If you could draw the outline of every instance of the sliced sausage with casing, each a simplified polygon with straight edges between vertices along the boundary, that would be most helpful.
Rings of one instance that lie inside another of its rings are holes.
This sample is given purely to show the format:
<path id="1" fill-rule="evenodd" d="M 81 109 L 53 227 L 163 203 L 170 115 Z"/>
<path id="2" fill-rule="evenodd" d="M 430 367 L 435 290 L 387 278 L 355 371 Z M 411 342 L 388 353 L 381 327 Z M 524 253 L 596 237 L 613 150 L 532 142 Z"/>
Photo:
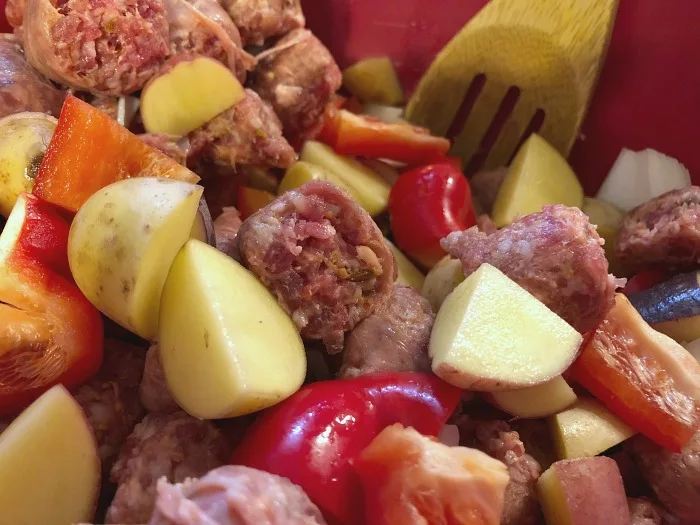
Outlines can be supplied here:
<path id="1" fill-rule="evenodd" d="M 247 219 L 238 233 L 238 243 L 242 261 L 276 296 L 281 305 L 292 317 L 302 336 L 307 339 L 321 339 L 330 353 L 338 353 L 343 350 L 344 335 L 383 304 L 391 293 L 395 276 L 394 258 L 381 232 L 370 216 L 343 190 L 334 184 L 323 181 L 312 181 L 295 190 L 287 192 Z"/>
<path id="2" fill-rule="evenodd" d="M 241 33 L 244 46 L 254 45 L 261 46 L 268 38 L 282 36 L 294 29 L 305 26 L 305 19 L 301 9 L 300 0 L 222 0 L 222 4 Z"/>

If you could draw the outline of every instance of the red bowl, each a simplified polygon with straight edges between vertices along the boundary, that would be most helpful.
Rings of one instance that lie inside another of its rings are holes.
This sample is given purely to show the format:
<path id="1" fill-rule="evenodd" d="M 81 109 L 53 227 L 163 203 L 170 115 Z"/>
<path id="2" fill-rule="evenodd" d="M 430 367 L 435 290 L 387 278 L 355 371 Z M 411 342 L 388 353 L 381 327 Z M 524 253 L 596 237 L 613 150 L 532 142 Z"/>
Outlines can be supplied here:
<path id="1" fill-rule="evenodd" d="M 700 34 L 693 21 L 700 20 L 700 1 L 621 0 L 608 55 L 582 134 L 586 138 L 575 145 L 570 160 L 589 194 L 596 192 L 622 147 L 638 150 L 650 147 L 679 159 L 690 171 L 696 184 L 700 184 L 700 127 L 695 119 L 700 119 Z M 407 89 L 412 89 L 435 55 L 449 40 L 487 1 L 483 0 L 383 0 L 302 0 L 309 27 L 326 43 L 343 68 L 363 57 L 388 55 L 392 58 Z"/>
<path id="2" fill-rule="evenodd" d="M 583 139 L 574 146 L 570 160 L 589 194 L 594 193 L 612 165 L 621 148 L 641 149 L 651 147 L 677 158 L 690 169 L 695 184 L 700 184 L 700 129 L 694 118 L 700 118 L 700 33 L 692 22 L 700 19 L 700 1 L 621 0 L 609 52 L 593 102 L 582 129 Z M 438 4 L 433 0 L 302 0 L 309 26 L 326 44 L 343 67 L 365 57 L 387 55 L 393 59 L 406 88 L 410 91 L 437 53 L 449 40 L 487 1 L 483 0 L 444 0 Z M 7 30 L 8 26 L 1 15 L 0 30 Z M 4 13 L 5 0 L 0 0 L 0 7 Z"/>

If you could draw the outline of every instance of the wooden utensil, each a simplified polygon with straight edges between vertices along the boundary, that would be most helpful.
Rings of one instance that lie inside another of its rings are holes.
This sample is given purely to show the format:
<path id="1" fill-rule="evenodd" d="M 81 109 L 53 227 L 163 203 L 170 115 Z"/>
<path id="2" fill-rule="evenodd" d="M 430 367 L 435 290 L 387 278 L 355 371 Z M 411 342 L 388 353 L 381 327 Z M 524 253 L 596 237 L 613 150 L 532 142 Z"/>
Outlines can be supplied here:
<path id="1" fill-rule="evenodd" d="M 531 132 L 537 131 L 566 157 L 574 143 L 591 99 L 607 49 L 619 0 L 492 0 L 443 48 L 422 78 L 407 107 L 406 115 L 412 122 L 429 128 L 435 134 L 454 137 L 453 153 L 463 160 L 467 173 L 508 164 L 518 147 Z"/>

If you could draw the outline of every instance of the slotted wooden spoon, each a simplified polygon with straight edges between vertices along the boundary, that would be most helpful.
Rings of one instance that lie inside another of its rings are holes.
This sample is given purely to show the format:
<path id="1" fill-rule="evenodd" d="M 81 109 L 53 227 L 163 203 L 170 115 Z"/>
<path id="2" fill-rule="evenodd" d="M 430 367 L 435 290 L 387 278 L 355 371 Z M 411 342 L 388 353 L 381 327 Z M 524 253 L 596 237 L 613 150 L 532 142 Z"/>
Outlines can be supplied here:
<path id="1" fill-rule="evenodd" d="M 489 169 L 508 164 L 518 147 L 530 132 L 537 131 L 566 157 L 574 143 L 591 99 L 608 46 L 619 0 L 492 0 L 442 49 L 421 80 L 406 109 L 406 116 L 410 121 L 428 128 L 435 134 L 454 137 L 453 153 L 461 158 L 469 173 L 481 168 Z"/>

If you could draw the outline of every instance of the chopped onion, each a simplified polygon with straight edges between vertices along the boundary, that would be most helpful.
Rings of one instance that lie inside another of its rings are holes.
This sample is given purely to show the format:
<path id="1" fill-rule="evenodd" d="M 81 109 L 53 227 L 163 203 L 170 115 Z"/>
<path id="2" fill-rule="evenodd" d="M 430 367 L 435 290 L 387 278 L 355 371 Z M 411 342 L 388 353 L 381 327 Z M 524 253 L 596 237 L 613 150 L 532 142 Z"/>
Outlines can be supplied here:
<path id="1" fill-rule="evenodd" d="M 698 362 L 700 362 L 700 339 L 697 339 L 689 343 L 683 345 L 686 350 L 694 357 L 695 357 Z"/>
<path id="2" fill-rule="evenodd" d="M 124 127 L 129 127 L 132 121 L 139 109 L 140 103 L 140 99 L 132 96 L 123 96 L 118 98 L 117 115 L 117 122 Z"/>
<path id="3" fill-rule="evenodd" d="M 613 205 L 624 211 L 628 211 L 666 192 L 691 186 L 691 179 L 688 170 L 675 159 L 652 149 L 635 152 L 625 148 L 621 152 L 599 191 L 596 197 Z"/>
<path id="4" fill-rule="evenodd" d="M 439 441 L 448 446 L 458 446 L 460 437 L 459 434 L 459 428 L 455 425 L 445 425 L 440 432 L 438 436 Z"/>
<path id="5" fill-rule="evenodd" d="M 406 124 L 407 122 L 403 118 L 404 108 L 379 104 L 374 104 L 368 103 L 363 106 L 363 113 L 381 120 L 388 123 L 399 123 Z"/>

